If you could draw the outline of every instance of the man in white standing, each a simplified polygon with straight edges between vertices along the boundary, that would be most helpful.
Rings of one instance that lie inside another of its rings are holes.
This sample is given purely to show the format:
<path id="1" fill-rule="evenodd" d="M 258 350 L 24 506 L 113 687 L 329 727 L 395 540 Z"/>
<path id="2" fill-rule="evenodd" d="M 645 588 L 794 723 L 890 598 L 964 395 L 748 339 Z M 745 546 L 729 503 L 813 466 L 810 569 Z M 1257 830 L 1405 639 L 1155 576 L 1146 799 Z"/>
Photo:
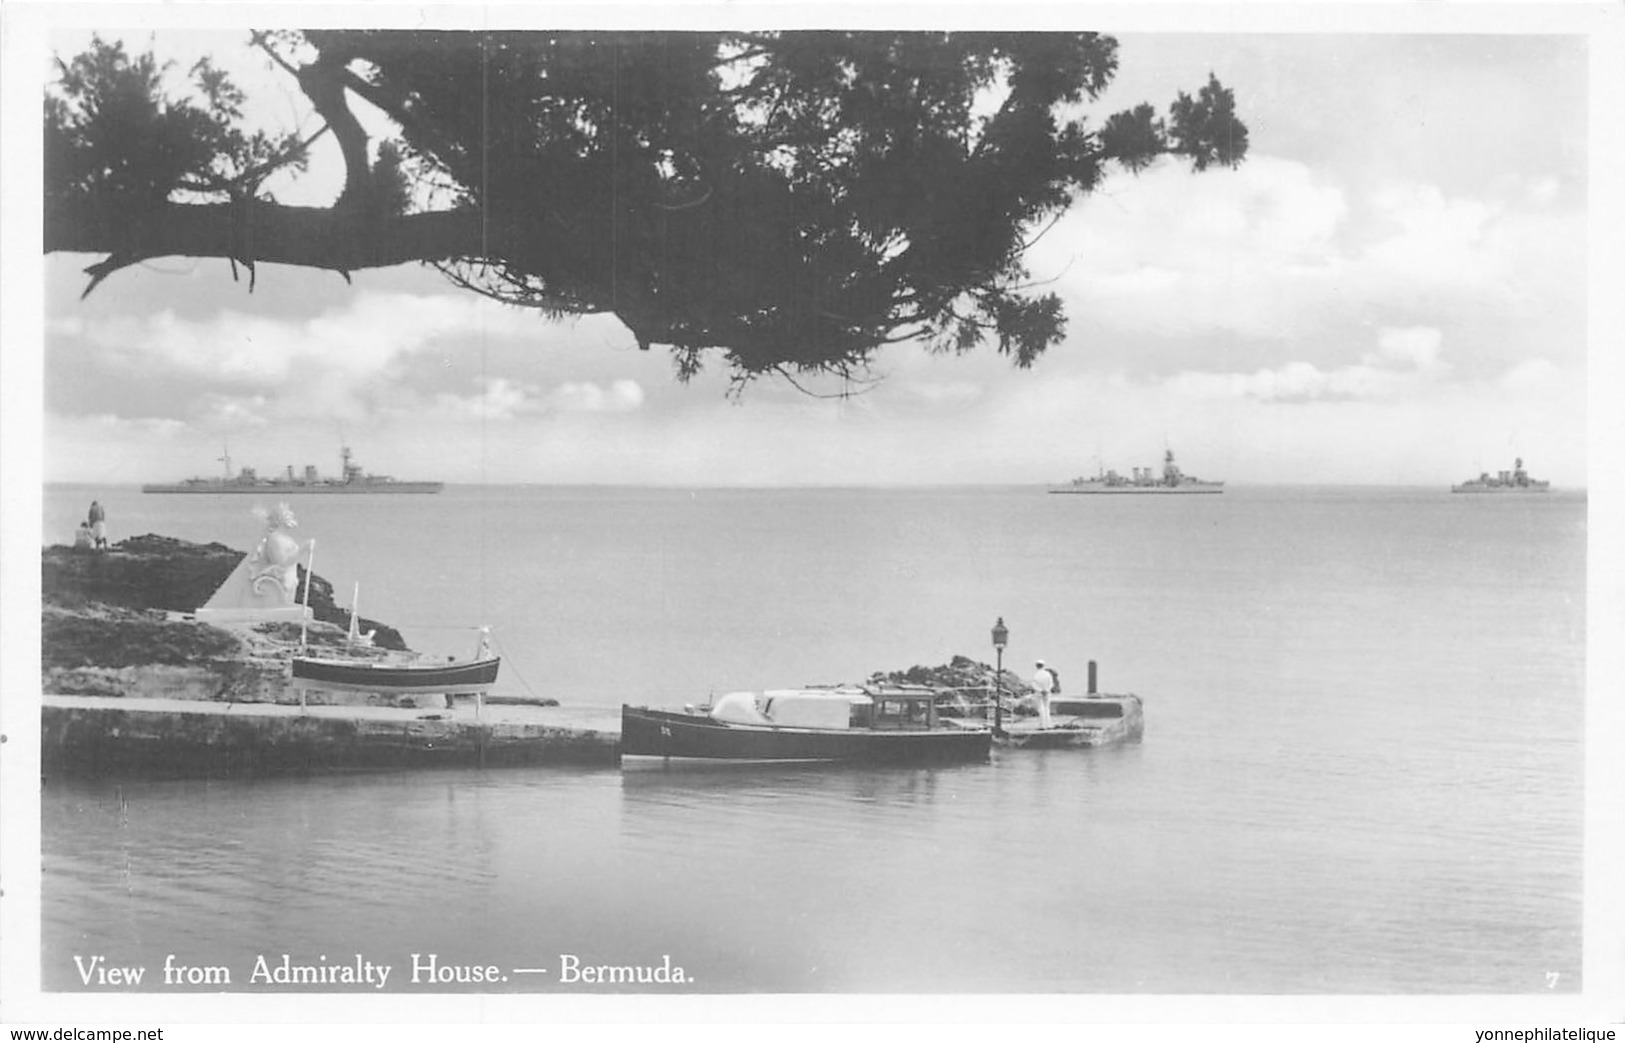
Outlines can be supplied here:
<path id="1" fill-rule="evenodd" d="M 1050 698 L 1053 687 L 1053 674 L 1046 668 L 1043 660 L 1038 660 L 1036 664 L 1037 668 L 1033 680 L 1035 706 L 1037 710 L 1040 728 L 1047 729 L 1052 727 L 1050 712 Z"/>

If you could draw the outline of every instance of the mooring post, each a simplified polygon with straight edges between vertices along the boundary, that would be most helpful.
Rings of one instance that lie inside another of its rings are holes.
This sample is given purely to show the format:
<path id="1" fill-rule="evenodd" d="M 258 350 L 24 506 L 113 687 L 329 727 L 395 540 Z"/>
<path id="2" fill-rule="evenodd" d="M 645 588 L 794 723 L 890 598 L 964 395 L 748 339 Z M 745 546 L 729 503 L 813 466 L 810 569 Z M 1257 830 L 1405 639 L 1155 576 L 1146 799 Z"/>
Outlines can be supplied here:
<path id="1" fill-rule="evenodd" d="M 1087 694 L 1092 695 L 1097 694 L 1097 663 L 1093 660 L 1088 661 L 1087 682 Z"/>

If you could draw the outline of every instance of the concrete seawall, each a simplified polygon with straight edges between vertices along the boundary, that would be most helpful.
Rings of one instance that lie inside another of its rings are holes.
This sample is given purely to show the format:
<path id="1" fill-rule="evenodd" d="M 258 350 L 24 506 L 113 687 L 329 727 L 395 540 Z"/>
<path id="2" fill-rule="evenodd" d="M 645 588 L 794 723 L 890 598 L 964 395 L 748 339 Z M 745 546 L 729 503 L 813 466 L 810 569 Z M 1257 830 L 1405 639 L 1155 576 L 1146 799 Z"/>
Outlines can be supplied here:
<path id="1" fill-rule="evenodd" d="M 47 694 L 42 705 L 42 773 L 46 776 L 111 777 L 219 777 L 398 769 L 619 764 L 619 709 L 568 709 L 528 706 L 488 706 L 478 710 L 461 700 L 456 709 L 439 711 L 361 706 L 293 706 L 275 703 L 231 703 L 194 700 Z"/>

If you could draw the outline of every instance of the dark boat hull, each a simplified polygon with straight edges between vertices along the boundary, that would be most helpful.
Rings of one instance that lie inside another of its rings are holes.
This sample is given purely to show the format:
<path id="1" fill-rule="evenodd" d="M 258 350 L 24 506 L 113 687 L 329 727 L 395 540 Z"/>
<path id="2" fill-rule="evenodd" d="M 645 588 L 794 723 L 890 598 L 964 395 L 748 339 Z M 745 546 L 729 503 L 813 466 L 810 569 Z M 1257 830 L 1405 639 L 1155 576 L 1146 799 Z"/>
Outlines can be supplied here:
<path id="1" fill-rule="evenodd" d="M 295 657 L 292 661 L 292 679 L 311 686 L 332 685 L 353 688 L 435 692 L 485 688 L 495 683 L 501 658 L 427 666 L 384 666 Z"/>
<path id="2" fill-rule="evenodd" d="M 697 714 L 622 706 L 621 755 L 712 760 L 842 762 L 881 764 L 955 763 L 988 759 L 992 733 L 984 729 L 939 728 L 918 730 L 854 729 L 843 730 L 746 725 L 719 722 Z"/>

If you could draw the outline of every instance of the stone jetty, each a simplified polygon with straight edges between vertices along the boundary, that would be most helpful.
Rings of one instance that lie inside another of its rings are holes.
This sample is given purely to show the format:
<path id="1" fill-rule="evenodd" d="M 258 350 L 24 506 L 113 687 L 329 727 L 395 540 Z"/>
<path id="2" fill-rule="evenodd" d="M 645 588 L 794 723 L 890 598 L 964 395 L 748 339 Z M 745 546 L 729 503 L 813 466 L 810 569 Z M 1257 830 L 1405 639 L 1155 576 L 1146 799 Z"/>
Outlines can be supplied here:
<path id="1" fill-rule="evenodd" d="M 47 777 L 229 777 L 400 769 L 619 764 L 619 711 L 531 706 L 489 706 L 478 709 L 462 701 L 451 712 L 385 706 L 226 702 L 156 697 L 46 695 L 42 707 L 42 773 Z"/>
<path id="2" fill-rule="evenodd" d="M 1081 692 L 1074 678 L 1064 694 L 1057 693 L 1051 696 L 1050 709 L 1056 728 L 1039 728 L 1031 683 L 1007 669 L 1000 673 L 996 668 L 961 655 L 940 666 L 914 666 L 906 670 L 873 674 L 870 683 L 916 684 L 939 690 L 938 711 L 946 715 L 986 716 L 991 691 L 1003 693 L 1003 727 L 995 735 L 995 746 L 1020 749 L 1067 749 L 1109 746 L 1140 741 L 1145 730 L 1142 698 L 1131 693 L 1114 694 L 1096 691 L 1095 663 L 1087 662 Z"/>
<path id="3" fill-rule="evenodd" d="M 231 777 L 406 769 L 619 764 L 620 708 L 562 707 L 550 699 L 364 691 L 299 690 L 291 683 L 290 660 L 302 644 L 357 655 L 411 654 L 397 630 L 375 619 L 352 620 L 322 576 L 308 576 L 310 619 L 220 622 L 197 610 L 241 570 L 246 554 L 227 547 L 146 534 L 98 551 L 62 546 L 44 548 L 42 564 L 42 773 L 48 777 Z M 1069 727 L 1028 737 L 1031 685 L 1014 673 L 958 655 L 946 664 L 871 675 L 869 683 L 917 684 L 938 689 L 940 710 L 947 716 L 982 717 L 989 691 L 1004 692 L 1005 745 L 1099 745 L 1137 739 L 1144 725 L 1138 697 L 1089 693 L 1054 709 L 1077 718 Z M 350 642 L 351 630 L 372 636 L 371 652 Z M 304 590 L 308 579 L 301 565 L 286 578 Z"/>

